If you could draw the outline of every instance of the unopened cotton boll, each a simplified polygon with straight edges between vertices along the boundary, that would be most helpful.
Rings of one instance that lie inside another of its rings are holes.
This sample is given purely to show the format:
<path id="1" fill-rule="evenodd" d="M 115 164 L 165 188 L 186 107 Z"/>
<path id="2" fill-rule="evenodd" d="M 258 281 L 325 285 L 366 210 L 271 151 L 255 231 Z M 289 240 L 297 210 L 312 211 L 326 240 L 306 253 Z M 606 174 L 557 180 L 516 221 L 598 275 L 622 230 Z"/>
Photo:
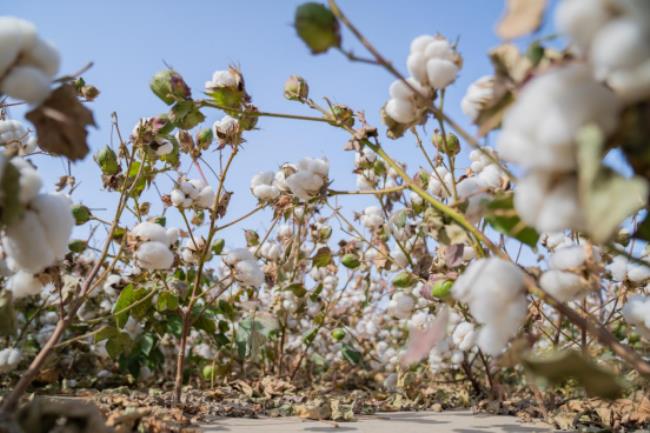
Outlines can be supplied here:
<path id="1" fill-rule="evenodd" d="M 14 300 L 26 297 L 40 294 L 43 288 L 43 284 L 31 273 L 22 271 L 18 271 L 7 280 L 7 289 L 12 292 Z"/>
<path id="2" fill-rule="evenodd" d="M 613 92 L 593 78 L 589 67 L 585 65 L 573 64 L 553 69 L 535 78 L 524 87 L 513 106 L 506 112 L 497 144 L 499 154 L 506 160 L 519 164 L 526 169 L 540 169 L 558 172 L 575 170 L 577 164 L 576 135 L 582 127 L 593 123 L 607 135 L 615 130 L 621 105 Z"/>
<path id="3" fill-rule="evenodd" d="M 551 173 L 540 171 L 533 171 L 520 178 L 515 193 L 514 206 L 522 220 L 542 232 L 554 232 L 570 228 L 571 229 L 580 230 L 584 225 L 584 218 L 582 210 L 579 206 L 578 187 L 577 179 L 571 175 L 555 175 Z"/>
<path id="4" fill-rule="evenodd" d="M 171 251 L 166 243 L 155 241 L 147 241 L 139 245 L 135 252 L 135 257 L 137 265 L 143 269 L 152 270 L 162 270 L 171 268 L 174 261 L 174 255 Z"/>
<path id="5" fill-rule="evenodd" d="M 487 107 L 487 105 L 495 99 L 495 78 L 492 76 L 483 76 L 471 84 L 468 88 L 461 102 L 461 108 L 464 114 L 468 116 L 472 121 L 476 121 L 481 111 Z"/>
<path id="6" fill-rule="evenodd" d="M 7 348 L 0 350 L 0 374 L 4 374 L 9 372 L 13 370 L 17 367 L 20 362 L 21 358 L 21 353 L 19 349 L 15 348 Z"/>

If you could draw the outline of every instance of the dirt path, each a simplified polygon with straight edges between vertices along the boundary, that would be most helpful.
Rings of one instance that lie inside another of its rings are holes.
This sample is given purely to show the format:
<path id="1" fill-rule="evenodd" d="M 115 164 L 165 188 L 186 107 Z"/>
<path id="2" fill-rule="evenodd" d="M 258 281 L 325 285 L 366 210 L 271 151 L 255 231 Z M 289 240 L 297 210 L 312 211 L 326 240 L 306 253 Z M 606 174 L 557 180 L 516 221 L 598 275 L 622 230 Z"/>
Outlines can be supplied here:
<path id="1" fill-rule="evenodd" d="M 391 413 L 362 417 L 357 422 L 334 423 L 330 421 L 303 421 L 295 417 L 285 418 L 263 418 L 257 419 L 223 418 L 203 427 L 204 433 L 219 433 L 223 432 L 240 433 L 287 433 L 310 432 L 327 432 L 394 433 L 440 433 L 444 432 L 465 433 L 547 433 L 556 431 L 545 424 L 537 423 L 533 424 L 521 423 L 517 418 L 508 416 L 474 415 L 468 411 L 448 411 L 440 413 L 412 412 Z"/>

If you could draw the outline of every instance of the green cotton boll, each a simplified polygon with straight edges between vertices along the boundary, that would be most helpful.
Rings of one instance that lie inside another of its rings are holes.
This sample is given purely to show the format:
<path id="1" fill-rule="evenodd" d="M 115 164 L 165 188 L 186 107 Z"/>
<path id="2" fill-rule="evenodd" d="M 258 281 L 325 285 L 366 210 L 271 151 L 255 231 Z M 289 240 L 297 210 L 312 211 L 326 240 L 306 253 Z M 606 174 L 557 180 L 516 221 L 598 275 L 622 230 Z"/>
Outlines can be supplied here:
<path id="1" fill-rule="evenodd" d="M 344 266 L 350 269 L 354 269 L 360 266 L 360 261 L 357 255 L 356 254 L 348 253 L 350 254 L 346 254 L 342 257 L 341 262 Z"/>
<path id="2" fill-rule="evenodd" d="M 82 225 L 91 220 L 92 214 L 90 210 L 87 206 L 80 204 L 75 204 L 72 208 L 72 213 L 74 217 L 76 225 Z"/>
<path id="3" fill-rule="evenodd" d="M 120 171 L 120 167 L 118 162 L 116 154 L 110 147 L 106 146 L 99 150 L 94 156 L 94 160 L 99 166 L 101 170 L 103 175 L 112 175 L 116 174 Z"/>
<path id="4" fill-rule="evenodd" d="M 87 242 L 83 240 L 72 240 L 68 245 L 69 250 L 74 253 L 82 253 L 87 247 Z"/>
<path id="5" fill-rule="evenodd" d="M 339 24 L 337 19 L 330 9 L 322 4 L 313 2 L 303 4 L 296 9 L 294 25 L 299 36 L 310 49 L 313 54 L 317 54 L 322 53 L 333 47 L 339 47 L 341 43 L 340 29 Z"/>
<path id="6" fill-rule="evenodd" d="M 345 330 L 342 328 L 336 328 L 332 330 L 331 335 L 334 340 L 338 342 L 343 340 L 345 338 L 346 334 Z"/>
<path id="7" fill-rule="evenodd" d="M 412 274 L 408 272 L 400 272 L 392 281 L 393 285 L 400 288 L 406 288 L 414 286 L 417 282 L 417 278 Z"/>
<path id="8" fill-rule="evenodd" d="M 191 91 L 188 85 L 186 84 L 181 75 L 170 69 L 166 69 L 155 74 L 150 83 L 150 87 L 153 93 L 168 105 L 170 105 L 180 100 L 185 100 L 191 98 Z"/>
<path id="9" fill-rule="evenodd" d="M 294 101 L 300 101 L 308 98 L 309 94 L 309 88 L 308 84 L 305 79 L 299 76 L 294 75 L 289 77 L 285 83 L 284 88 L 284 97 L 289 100 Z"/>
<path id="10" fill-rule="evenodd" d="M 437 280 L 433 285 L 431 289 L 431 295 L 435 298 L 441 299 L 445 299 L 449 297 L 451 290 L 453 286 L 453 282 L 449 280 Z"/>

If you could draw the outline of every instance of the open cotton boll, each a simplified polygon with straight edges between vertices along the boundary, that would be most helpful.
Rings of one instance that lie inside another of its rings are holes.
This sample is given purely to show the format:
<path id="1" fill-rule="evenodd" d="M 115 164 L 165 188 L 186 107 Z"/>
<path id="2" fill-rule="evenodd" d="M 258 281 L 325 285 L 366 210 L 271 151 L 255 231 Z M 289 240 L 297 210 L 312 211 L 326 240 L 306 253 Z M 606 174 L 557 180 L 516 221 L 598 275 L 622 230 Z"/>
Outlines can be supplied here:
<path id="1" fill-rule="evenodd" d="M 437 59 L 454 60 L 456 55 L 452 46 L 447 39 L 441 36 L 435 36 L 433 40 L 426 45 L 424 52 L 425 56 L 429 59 L 435 58 Z"/>
<path id="2" fill-rule="evenodd" d="M 607 7 L 608 0 L 563 0 L 558 5 L 555 12 L 555 24 L 559 31 L 569 36 L 580 51 L 585 52 L 590 45 L 592 40 L 599 30 L 607 21 L 610 17 Z"/>
<path id="3" fill-rule="evenodd" d="M 486 186 L 479 179 L 470 177 L 464 179 L 458 183 L 456 189 L 459 200 L 467 200 L 468 205 L 465 214 L 470 221 L 476 222 L 481 218 L 484 208 L 484 202 L 489 200 L 490 195 L 485 192 Z"/>
<path id="4" fill-rule="evenodd" d="M 162 270 L 171 268 L 174 261 L 174 255 L 166 243 L 155 241 L 147 241 L 139 245 L 135 252 L 135 257 L 137 265 L 142 268 L 148 270 Z"/>
<path id="5" fill-rule="evenodd" d="M 635 295 L 630 297 L 625 305 L 623 306 L 622 313 L 624 320 L 631 325 L 635 326 L 638 333 L 646 338 L 650 340 L 650 296 Z"/>
<path id="6" fill-rule="evenodd" d="M 375 206 L 366 207 L 360 217 L 361 223 L 366 227 L 370 229 L 376 228 L 384 224 L 385 220 L 385 216 L 383 212 L 379 207 Z"/>
<path id="7" fill-rule="evenodd" d="M 430 35 L 422 35 L 415 37 L 412 41 L 410 45 L 410 53 L 423 53 L 427 47 L 431 42 L 435 41 L 434 37 Z"/>
<path id="8" fill-rule="evenodd" d="M 225 263 L 232 266 L 241 261 L 255 261 L 255 257 L 248 248 L 237 248 L 227 252 L 223 259 Z"/>
<path id="9" fill-rule="evenodd" d="M 275 178 L 275 174 L 271 171 L 259 173 L 252 178 L 250 185 L 253 195 L 261 201 L 271 201 L 276 199 L 280 194 L 280 190 L 275 186 L 273 184 Z"/>
<path id="10" fill-rule="evenodd" d="M 558 270 L 550 270 L 541 275 L 539 282 L 542 289 L 561 302 L 565 302 L 576 298 L 586 287 L 586 281 L 582 278 L 574 273 Z"/>
<path id="11" fill-rule="evenodd" d="M 384 110 L 389 117 L 399 123 L 406 124 L 410 123 L 416 120 L 417 113 L 415 105 L 411 100 L 405 99 L 391 98 L 386 104 Z"/>
<path id="12" fill-rule="evenodd" d="M 287 178 L 286 181 L 292 193 L 302 200 L 306 201 L 308 200 L 319 191 L 324 184 L 324 181 L 322 177 L 309 171 L 298 171 Z"/>
<path id="13" fill-rule="evenodd" d="M 14 66 L 0 83 L 0 91 L 5 94 L 13 98 L 25 101 L 31 104 L 38 104 L 44 100 L 49 95 L 51 79 L 42 70 L 29 66 Z"/>
<path id="14" fill-rule="evenodd" d="M 427 58 L 423 52 L 414 52 L 409 55 L 407 59 L 407 68 L 410 74 L 419 82 L 423 85 L 428 85 L 427 68 Z"/>
<path id="15" fill-rule="evenodd" d="M 264 281 L 264 273 L 259 266 L 256 261 L 252 260 L 238 261 L 234 266 L 235 270 L 235 278 L 243 284 L 252 287 L 260 287 Z"/>
<path id="16" fill-rule="evenodd" d="M 34 275 L 28 272 L 18 271 L 7 280 L 7 289 L 12 292 L 14 299 L 20 299 L 26 297 L 40 294 L 43 288 L 43 286 L 39 279 L 35 278 Z"/>
<path id="17" fill-rule="evenodd" d="M 583 214 L 579 204 L 577 179 L 572 175 L 560 176 L 555 176 L 551 173 L 539 171 L 532 171 L 519 179 L 514 198 L 514 206 L 522 220 L 542 232 L 555 232 L 569 228 L 579 230 L 584 226 Z"/>
<path id="18" fill-rule="evenodd" d="M 549 259 L 549 266 L 551 269 L 562 270 L 576 269 L 584 265 L 587 258 L 587 246 L 577 245 L 558 248 Z"/>
<path id="19" fill-rule="evenodd" d="M 409 86 L 409 85 L 422 96 L 427 97 L 431 97 L 432 91 L 430 88 L 425 87 L 418 81 L 412 77 L 406 78 L 406 83 L 401 80 L 394 80 L 389 89 L 389 94 L 391 98 L 406 100 L 415 100 L 416 96 L 413 90 Z"/>
<path id="20" fill-rule="evenodd" d="M 463 351 L 466 351 L 472 348 L 475 344 L 477 335 L 473 325 L 469 322 L 463 321 L 456 326 L 451 336 L 452 341 L 457 348 Z"/>
<path id="21" fill-rule="evenodd" d="M 438 58 L 433 58 L 428 60 L 426 65 L 428 81 L 431 86 L 436 89 L 443 89 L 455 81 L 459 68 L 452 61 Z"/>
<path id="22" fill-rule="evenodd" d="M 329 175 L 329 163 L 327 159 L 323 158 L 313 158 L 307 157 L 298 162 L 297 169 L 300 171 L 305 171 L 310 172 L 325 178 Z"/>
<path id="23" fill-rule="evenodd" d="M 21 358 L 21 353 L 19 349 L 15 348 L 7 348 L 0 350 L 0 374 L 4 374 L 9 372 L 13 370 L 17 367 L 20 362 Z"/>
<path id="24" fill-rule="evenodd" d="M 43 228 L 50 248 L 56 260 L 62 260 L 68 251 L 68 244 L 75 222 L 71 209 L 72 203 L 68 197 L 60 194 L 40 194 L 30 202 L 30 206 L 36 213 Z"/>
<path id="25" fill-rule="evenodd" d="M 628 268 L 627 277 L 630 281 L 636 283 L 640 283 L 650 279 L 650 267 L 643 265 L 630 265 Z"/>
<path id="26" fill-rule="evenodd" d="M 57 49 L 50 42 L 37 37 L 31 49 L 27 51 L 22 59 L 21 64 L 34 66 L 43 71 L 47 76 L 52 77 L 59 71 L 60 63 L 60 55 Z"/>
<path id="27" fill-rule="evenodd" d="M 22 204 L 26 204 L 36 197 L 43 185 L 41 177 L 35 168 L 26 160 L 19 157 L 14 157 L 10 161 L 18 170 L 20 174 L 19 181 L 20 190 L 19 193 L 19 198 Z"/>
<path id="28" fill-rule="evenodd" d="M 622 282 L 626 280 L 629 263 L 625 257 L 621 256 L 617 256 L 613 258 L 611 263 L 606 266 L 606 270 L 610 272 L 612 279 L 617 282 Z"/>
<path id="29" fill-rule="evenodd" d="M 54 253 L 50 248 L 46 232 L 37 214 L 33 211 L 27 210 L 23 216 L 5 229 L 5 235 L 2 239 L 3 247 L 7 255 L 15 266 L 16 270 L 22 270 L 33 273 L 37 273 L 49 266 L 53 264 L 56 260 Z"/>
<path id="30" fill-rule="evenodd" d="M 495 164 L 490 164 L 480 171 L 477 176 L 477 180 L 487 188 L 491 188 L 494 189 L 499 188 L 503 185 L 504 181 L 504 174 L 500 168 Z"/>
<path id="31" fill-rule="evenodd" d="M 228 70 L 219 70 L 214 72 L 210 81 L 206 81 L 205 86 L 206 91 L 210 92 L 220 88 L 237 88 L 240 83 L 240 76 L 230 69 Z"/>
<path id="32" fill-rule="evenodd" d="M 130 234 L 140 240 L 145 241 L 154 241 L 162 243 L 165 245 L 169 245 L 169 240 L 167 232 L 167 229 L 159 224 L 151 222 L 146 221 L 138 224 L 130 231 Z"/>
<path id="33" fill-rule="evenodd" d="M 612 133 L 617 124 L 620 105 L 615 93 L 593 79 L 590 68 L 585 65 L 573 64 L 556 68 L 535 78 L 525 86 L 514 104 L 505 114 L 500 135 L 497 140 L 497 149 L 503 159 L 519 164 L 526 169 L 542 169 L 552 171 L 573 171 L 577 163 L 575 138 L 580 129 L 589 124 L 595 124 L 606 134 Z"/>
<path id="34" fill-rule="evenodd" d="M 19 18 L 8 16 L 0 16 L 0 46 L 2 46 L 2 50 L 0 50 L 0 76 L 3 75 L 21 53 L 30 49 L 35 45 L 37 38 L 37 31 L 35 26 L 31 23 L 25 20 Z"/>
<path id="35" fill-rule="evenodd" d="M 495 78 L 492 76 L 483 76 L 470 85 L 461 101 L 461 108 L 464 114 L 468 116 L 472 121 L 476 121 L 480 113 L 486 106 L 490 102 L 494 99 L 495 89 Z"/>
<path id="36" fill-rule="evenodd" d="M 0 120 L 0 143 L 9 144 L 13 142 L 23 143 L 22 142 L 28 139 L 28 131 L 20 121 L 11 119 L 7 119 L 3 120 Z"/>
<path id="37" fill-rule="evenodd" d="M 192 203 L 192 198 L 186 195 L 182 190 L 176 188 L 171 190 L 170 197 L 171 201 L 174 206 L 181 208 L 186 208 L 191 207 Z"/>
<path id="38" fill-rule="evenodd" d="M 409 318 L 412 312 L 415 305 L 415 299 L 410 295 L 403 292 L 396 292 L 392 297 L 388 305 L 388 311 L 391 315 L 396 317 L 400 319 L 405 319 Z"/>

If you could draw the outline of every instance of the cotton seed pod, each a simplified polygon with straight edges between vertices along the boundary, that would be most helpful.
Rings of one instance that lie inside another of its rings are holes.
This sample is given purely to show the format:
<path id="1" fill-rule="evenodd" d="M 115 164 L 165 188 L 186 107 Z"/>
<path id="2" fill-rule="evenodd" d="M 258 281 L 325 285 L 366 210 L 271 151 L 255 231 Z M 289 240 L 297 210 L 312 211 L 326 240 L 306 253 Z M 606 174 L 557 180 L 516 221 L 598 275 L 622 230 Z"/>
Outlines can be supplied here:
<path id="1" fill-rule="evenodd" d="M 403 271 L 405 272 L 401 272 L 393 278 L 392 283 L 395 287 L 405 288 L 411 287 L 415 285 L 417 281 L 417 277 L 409 272 Z"/>
<path id="2" fill-rule="evenodd" d="M 225 240 L 220 238 L 214 241 L 212 247 L 212 251 L 215 255 L 219 255 L 222 253 L 225 246 Z"/>
<path id="3" fill-rule="evenodd" d="M 359 257 L 355 254 L 350 253 L 346 254 L 342 257 L 341 262 L 344 266 L 350 269 L 354 269 L 358 267 L 359 267 L 360 263 Z"/>
<path id="4" fill-rule="evenodd" d="M 211 128 L 203 128 L 197 133 L 196 138 L 196 142 L 199 148 L 203 150 L 207 150 L 214 140 L 214 136 L 213 132 Z"/>
<path id="5" fill-rule="evenodd" d="M 83 225 L 91 219 L 92 215 L 91 211 L 87 206 L 80 204 L 75 204 L 72 208 L 72 213 L 75 220 L 75 225 Z"/>
<path id="6" fill-rule="evenodd" d="M 333 339 L 338 342 L 338 341 L 342 341 L 345 338 L 346 334 L 345 330 L 342 328 L 335 328 L 331 333 Z"/>
<path id="7" fill-rule="evenodd" d="M 348 106 L 337 104 L 332 107 L 331 112 L 331 116 L 335 122 L 352 127 L 355 121 L 353 111 Z"/>
<path id="8" fill-rule="evenodd" d="M 153 93 L 168 105 L 170 105 L 177 101 L 189 99 L 191 96 L 191 91 L 180 74 L 170 69 L 166 69 L 155 74 L 150 83 L 150 87 Z"/>
<path id="9" fill-rule="evenodd" d="M 445 140 L 440 133 L 436 131 L 432 137 L 432 142 L 441 153 L 453 156 L 457 155 L 460 151 L 460 142 L 458 138 L 455 134 L 451 133 L 447 133 Z"/>
<path id="10" fill-rule="evenodd" d="M 284 88 L 284 97 L 289 100 L 293 100 L 298 101 L 308 98 L 309 94 L 309 88 L 308 84 L 305 79 L 299 76 L 294 75 L 289 77 L 285 83 Z"/>
<path id="11" fill-rule="evenodd" d="M 108 146 L 106 146 L 99 150 L 94 156 L 95 162 L 99 165 L 100 169 L 104 175 L 112 175 L 116 174 L 120 171 L 120 167 L 118 162 L 116 153 Z"/>
<path id="12" fill-rule="evenodd" d="M 72 241 L 68 243 L 68 247 L 71 252 L 76 253 L 81 253 L 86 250 L 87 246 L 88 246 L 87 242 L 83 240 L 78 239 L 76 240 L 72 240 Z"/>
<path id="13" fill-rule="evenodd" d="M 453 281 L 441 279 L 436 281 L 435 281 L 431 287 L 431 294 L 434 298 L 443 299 L 448 298 L 451 293 L 451 290 L 453 286 Z"/>
<path id="14" fill-rule="evenodd" d="M 339 47 L 341 43 L 340 29 L 338 21 L 336 17 L 329 8 L 319 3 L 309 2 L 301 5 L 296 9 L 294 25 L 299 36 L 310 49 L 313 54 L 317 54 L 322 53 L 333 47 Z"/>

